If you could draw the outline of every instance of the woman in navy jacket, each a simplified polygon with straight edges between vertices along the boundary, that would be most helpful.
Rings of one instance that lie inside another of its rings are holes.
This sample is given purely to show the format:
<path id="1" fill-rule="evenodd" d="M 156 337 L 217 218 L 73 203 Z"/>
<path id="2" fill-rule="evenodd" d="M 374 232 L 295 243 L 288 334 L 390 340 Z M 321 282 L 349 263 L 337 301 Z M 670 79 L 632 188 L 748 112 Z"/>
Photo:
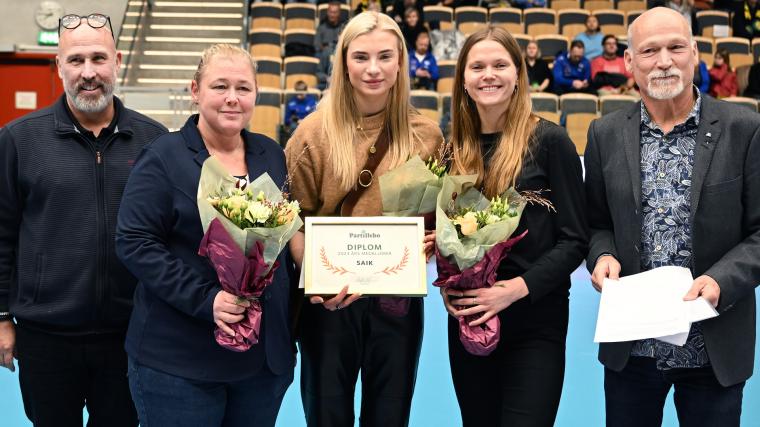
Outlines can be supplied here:
<path id="1" fill-rule="evenodd" d="M 196 201 L 199 179 L 203 162 L 212 154 L 244 185 L 267 171 L 277 185 L 283 185 L 286 178 L 285 158 L 281 148 L 271 139 L 243 130 L 252 114 L 257 91 L 253 61 L 245 50 L 228 45 L 215 45 L 205 50 L 191 86 L 193 99 L 198 105 L 199 114 L 191 117 L 180 131 L 165 135 L 146 147 L 137 162 L 126 186 L 117 224 L 116 251 L 123 263 L 139 280 L 135 295 L 135 306 L 128 329 L 126 347 L 129 358 L 129 384 L 142 426 L 273 426 L 284 394 L 292 379 L 295 360 L 289 330 L 289 260 L 284 250 L 279 259 L 280 265 L 262 297 L 263 313 L 260 342 L 242 354 L 223 348 L 215 342 L 214 327 L 224 328 L 241 320 L 245 307 L 236 304 L 234 296 L 222 290 L 212 265 L 197 253 L 203 233 Z"/>

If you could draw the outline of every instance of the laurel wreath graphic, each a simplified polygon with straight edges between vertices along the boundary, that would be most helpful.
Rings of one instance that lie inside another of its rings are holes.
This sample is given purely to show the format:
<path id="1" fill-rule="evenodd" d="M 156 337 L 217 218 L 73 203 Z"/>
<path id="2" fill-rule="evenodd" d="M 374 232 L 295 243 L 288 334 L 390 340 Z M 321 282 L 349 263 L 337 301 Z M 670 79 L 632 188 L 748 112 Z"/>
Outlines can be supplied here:
<path id="1" fill-rule="evenodd" d="M 376 273 L 377 274 L 382 273 L 388 275 L 397 274 L 404 269 L 407 265 L 409 258 L 409 249 L 405 245 L 404 252 L 402 258 L 400 262 L 394 266 L 385 267 L 384 269 Z"/>
<path id="2" fill-rule="evenodd" d="M 320 257 L 322 265 L 329 271 L 336 274 L 343 275 L 347 273 L 352 273 L 352 272 L 340 266 L 337 266 L 331 263 L 326 254 L 324 246 L 320 248 Z"/>

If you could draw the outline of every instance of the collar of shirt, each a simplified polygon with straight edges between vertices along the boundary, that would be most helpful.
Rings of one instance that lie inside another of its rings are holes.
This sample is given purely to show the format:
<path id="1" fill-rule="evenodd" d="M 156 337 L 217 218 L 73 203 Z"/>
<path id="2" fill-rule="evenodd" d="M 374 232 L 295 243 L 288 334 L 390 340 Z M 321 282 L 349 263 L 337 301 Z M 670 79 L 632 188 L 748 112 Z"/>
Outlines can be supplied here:
<path id="1" fill-rule="evenodd" d="M 120 113 L 116 103 L 114 101 L 114 115 L 111 121 L 107 127 L 102 129 L 97 137 L 95 136 L 93 132 L 83 127 L 80 122 L 76 119 L 67 102 L 64 102 L 65 109 L 77 132 L 83 135 L 88 139 L 92 141 L 97 141 L 118 131 L 118 127 L 117 124 Z"/>
<path id="2" fill-rule="evenodd" d="M 684 121 L 675 126 L 671 132 L 679 130 L 684 126 L 691 126 L 698 127 L 700 118 L 701 104 L 702 97 L 699 91 L 696 87 L 692 86 L 692 88 L 696 96 L 696 100 L 692 109 Z M 656 131 L 660 133 L 665 134 L 661 129 L 650 117 L 643 101 L 641 103 L 641 124 L 647 127 L 651 130 Z"/>

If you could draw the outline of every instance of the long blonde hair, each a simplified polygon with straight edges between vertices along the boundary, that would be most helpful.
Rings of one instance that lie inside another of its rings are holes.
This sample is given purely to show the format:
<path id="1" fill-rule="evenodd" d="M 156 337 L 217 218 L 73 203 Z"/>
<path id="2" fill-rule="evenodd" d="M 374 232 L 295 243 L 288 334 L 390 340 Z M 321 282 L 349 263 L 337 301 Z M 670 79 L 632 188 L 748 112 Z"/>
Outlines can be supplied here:
<path id="1" fill-rule="evenodd" d="M 356 184 L 359 166 L 355 157 L 354 142 L 361 119 L 354 96 L 354 90 L 347 76 L 346 54 L 350 43 L 358 37 L 376 30 L 388 31 L 396 36 L 400 64 L 397 79 L 388 96 L 387 107 L 384 111 L 384 123 L 389 133 L 391 166 L 397 165 L 408 158 L 414 152 L 416 136 L 410 125 L 409 114 L 414 113 L 409 104 L 410 81 L 408 67 L 408 56 L 402 33 L 394 20 L 386 15 L 370 11 L 357 15 L 348 22 L 342 32 L 337 44 L 330 84 L 330 92 L 320 104 L 323 114 L 322 126 L 324 135 L 329 135 L 332 158 L 332 167 L 341 187 L 348 190 Z"/>
<path id="2" fill-rule="evenodd" d="M 452 95 L 451 130 L 451 143 L 453 152 L 452 173 L 459 174 L 477 173 L 479 184 L 483 184 L 484 192 L 488 197 L 499 195 L 514 184 L 522 169 L 524 157 L 529 153 L 533 134 L 536 127 L 537 117 L 533 115 L 526 66 L 518 44 L 512 36 L 504 29 L 490 26 L 471 34 L 466 40 L 458 56 Z M 516 92 L 510 97 L 503 125 L 502 134 L 489 165 L 489 173 L 485 172 L 483 154 L 480 147 L 481 121 L 475 103 L 464 90 L 464 74 L 469 53 L 473 46 L 482 40 L 493 40 L 504 46 L 517 70 Z"/>

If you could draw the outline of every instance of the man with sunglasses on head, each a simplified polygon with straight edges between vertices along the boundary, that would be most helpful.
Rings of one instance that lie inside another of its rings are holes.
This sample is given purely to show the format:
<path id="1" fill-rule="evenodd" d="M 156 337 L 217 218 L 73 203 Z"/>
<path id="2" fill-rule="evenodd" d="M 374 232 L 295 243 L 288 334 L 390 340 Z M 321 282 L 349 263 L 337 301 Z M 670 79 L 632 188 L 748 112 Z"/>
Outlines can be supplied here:
<path id="1" fill-rule="evenodd" d="M 20 386 L 26 414 L 35 426 L 82 426 L 84 405 L 89 413 L 88 426 L 137 426 L 137 419 L 126 379 L 127 359 L 122 345 L 132 306 L 132 293 L 137 282 L 119 262 L 114 252 L 114 229 L 122 192 L 132 166 L 143 146 L 166 131 L 162 125 L 125 107 L 114 95 L 122 55 L 116 51 L 109 17 L 95 13 L 87 16 L 67 15 L 59 23 L 60 41 L 56 63 L 66 93 L 53 105 L 20 118 L 0 130 L 0 365 L 14 371 L 14 354 L 18 360 Z"/>

